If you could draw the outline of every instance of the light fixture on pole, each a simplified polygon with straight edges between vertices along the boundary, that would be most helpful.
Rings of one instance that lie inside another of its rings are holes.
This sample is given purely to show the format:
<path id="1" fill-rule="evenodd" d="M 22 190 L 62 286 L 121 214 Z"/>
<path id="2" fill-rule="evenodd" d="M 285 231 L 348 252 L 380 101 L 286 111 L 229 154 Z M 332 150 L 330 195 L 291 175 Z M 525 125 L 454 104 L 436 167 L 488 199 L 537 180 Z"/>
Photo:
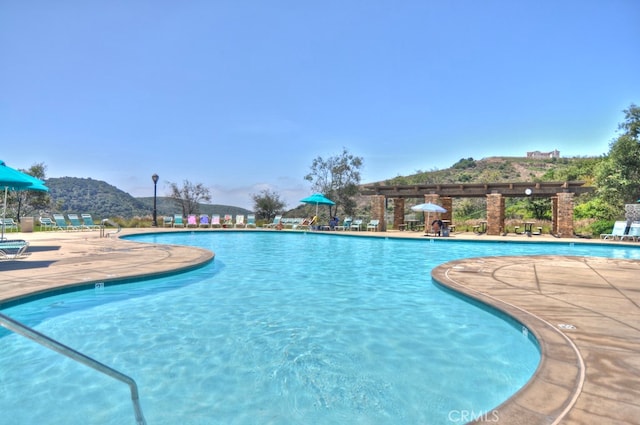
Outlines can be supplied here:
<path id="1" fill-rule="evenodd" d="M 153 227 L 157 227 L 157 202 L 156 204 L 157 198 L 157 184 L 159 177 L 155 172 L 152 176 L 152 179 L 154 184 L 154 188 L 153 209 L 153 220 L 152 225 Z"/>

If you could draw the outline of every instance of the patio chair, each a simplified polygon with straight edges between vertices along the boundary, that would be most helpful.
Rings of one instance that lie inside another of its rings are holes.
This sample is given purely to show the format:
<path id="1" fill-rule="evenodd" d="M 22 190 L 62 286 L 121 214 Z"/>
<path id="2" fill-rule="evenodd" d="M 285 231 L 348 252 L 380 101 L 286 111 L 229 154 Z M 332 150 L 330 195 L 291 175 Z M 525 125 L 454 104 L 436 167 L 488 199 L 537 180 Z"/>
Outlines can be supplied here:
<path id="1" fill-rule="evenodd" d="M 68 220 L 69 218 L 70 225 L 73 229 L 74 230 L 81 230 L 85 229 L 77 214 L 67 214 Z"/>
<path id="2" fill-rule="evenodd" d="M 169 216 L 163 216 L 163 227 L 172 227 L 173 221 L 173 217 Z"/>
<path id="3" fill-rule="evenodd" d="M 58 229 L 67 231 L 70 230 L 78 230 L 72 226 L 68 224 L 65 218 L 62 214 L 53 214 L 53 218 L 55 222 L 55 228 Z"/>
<path id="4" fill-rule="evenodd" d="M 225 228 L 229 228 L 233 227 L 233 222 L 232 215 L 230 214 L 225 214 L 223 224 L 222 222 L 222 227 Z"/>
<path id="5" fill-rule="evenodd" d="M 367 225 L 367 231 L 378 231 L 379 221 L 380 220 L 370 220 L 368 224 Z"/>
<path id="6" fill-rule="evenodd" d="M 616 221 L 614 224 L 613 228 L 611 233 L 605 234 L 601 234 L 600 237 L 602 239 L 607 239 L 614 240 L 620 238 L 625 235 L 625 234 L 627 223 L 626 221 Z"/>
<path id="7" fill-rule="evenodd" d="M 248 228 L 256 228 L 256 221 L 255 216 L 254 214 L 250 214 L 248 215 L 247 216 L 247 221 L 245 227 Z"/>
<path id="8" fill-rule="evenodd" d="M 45 231 L 48 230 L 52 230 L 54 225 L 53 221 L 48 217 L 39 217 L 40 226 L 41 230 Z"/>
<path id="9" fill-rule="evenodd" d="M 283 215 L 276 215 L 271 223 L 268 223 L 262 226 L 265 228 L 274 228 L 280 224 L 281 224 L 282 216 Z"/>
<path id="10" fill-rule="evenodd" d="M 342 225 L 336 225 L 334 229 L 337 231 L 343 231 L 349 229 L 353 220 L 351 217 L 345 217 L 345 219 L 343 221 Z"/>
<path id="11" fill-rule="evenodd" d="M 349 227 L 349 230 L 352 231 L 360 231 L 363 223 L 363 220 L 361 219 L 357 219 L 353 221 Z"/>
<path id="12" fill-rule="evenodd" d="M 4 240 L 0 242 L 0 261 L 13 260 L 22 258 L 27 255 L 25 253 L 29 245 L 29 242 L 22 240 Z"/>
<path id="13" fill-rule="evenodd" d="M 173 225 L 171 225 L 175 228 L 176 227 L 185 227 L 185 225 L 183 217 L 181 214 L 174 214 Z"/>
<path id="14" fill-rule="evenodd" d="M 211 223 L 210 227 L 213 228 L 221 228 L 222 226 L 220 219 L 220 215 L 218 214 L 213 214 L 211 218 Z"/>
<path id="15" fill-rule="evenodd" d="M 85 214 L 81 214 L 82 221 L 83 223 L 83 227 L 84 227 L 90 230 L 100 229 L 101 226 L 95 223 L 92 218 L 91 214 Z"/>
<path id="16" fill-rule="evenodd" d="M 621 240 L 629 239 L 633 241 L 640 241 L 640 222 L 632 222 L 630 226 L 629 231 L 626 235 L 621 236 L 620 239 Z"/>
<path id="17" fill-rule="evenodd" d="M 239 215 L 241 214 L 237 215 L 236 214 L 236 218 L 234 227 L 237 228 L 245 228 L 246 226 L 245 222 L 244 218 L 245 219 L 244 215 Z"/>
<path id="18" fill-rule="evenodd" d="M 199 227 L 208 228 L 209 228 L 211 224 L 209 220 L 209 216 L 205 214 L 201 214 L 199 220 Z"/>
<path id="19" fill-rule="evenodd" d="M 198 227 L 198 224 L 197 219 L 195 214 L 189 214 L 187 217 L 186 227 L 188 228 L 193 227 Z"/>
<path id="20" fill-rule="evenodd" d="M 18 232 L 19 231 L 19 227 L 18 223 L 13 220 L 13 218 L 7 218 L 1 219 L 0 217 L 0 226 L 4 226 L 5 232 L 8 231 L 14 231 Z"/>

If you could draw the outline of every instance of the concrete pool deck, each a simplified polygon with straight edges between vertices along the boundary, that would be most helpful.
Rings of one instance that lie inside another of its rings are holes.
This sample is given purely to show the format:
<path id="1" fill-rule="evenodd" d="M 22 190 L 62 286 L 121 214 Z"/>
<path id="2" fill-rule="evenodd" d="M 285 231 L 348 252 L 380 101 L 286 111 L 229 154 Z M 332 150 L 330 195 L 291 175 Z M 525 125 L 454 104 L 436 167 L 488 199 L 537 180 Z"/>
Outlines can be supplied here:
<path id="1" fill-rule="evenodd" d="M 451 423 L 463 423 L 462 416 L 507 424 L 640 424 L 640 261 L 571 256 L 534 256 L 530 257 L 489 257 L 458 260 L 443 264 L 432 270 L 432 277 L 441 284 L 480 300 L 512 315 L 526 327 L 522 332 L 532 332 L 540 341 L 542 361 L 535 375 L 524 388 L 493 412 L 459 412 L 451 418 Z M 214 253 L 193 247 L 139 243 L 114 237 L 102 239 L 98 231 L 10 233 L 8 239 L 24 239 L 30 242 L 29 255 L 22 260 L 0 262 L 0 303 L 59 287 L 96 283 L 142 276 L 159 275 L 192 268 L 212 260 Z M 492 237 L 470 233 L 455 233 L 452 238 L 460 240 L 532 241 L 601 243 L 601 240 L 557 239 L 547 236 L 528 238 L 521 236 Z M 345 232 L 367 236 L 425 238 L 420 232 Z M 185 229 L 123 229 L 124 235 L 164 231 L 185 232 Z M 613 244 L 639 244 L 632 242 L 603 242 Z M 189 228 L 187 231 L 210 231 Z"/>

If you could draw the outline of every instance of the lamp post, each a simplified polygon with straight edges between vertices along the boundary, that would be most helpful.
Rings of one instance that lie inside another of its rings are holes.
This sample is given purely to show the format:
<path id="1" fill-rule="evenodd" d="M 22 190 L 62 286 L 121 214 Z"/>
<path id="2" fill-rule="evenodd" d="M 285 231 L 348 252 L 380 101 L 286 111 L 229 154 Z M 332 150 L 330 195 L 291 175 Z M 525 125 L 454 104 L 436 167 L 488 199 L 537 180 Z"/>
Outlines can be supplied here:
<path id="1" fill-rule="evenodd" d="M 154 184 L 154 188 L 153 209 L 153 220 L 152 224 L 153 228 L 158 226 L 157 221 L 157 206 L 156 202 L 157 198 L 157 184 L 159 177 L 155 172 L 152 176 L 152 179 Z"/>

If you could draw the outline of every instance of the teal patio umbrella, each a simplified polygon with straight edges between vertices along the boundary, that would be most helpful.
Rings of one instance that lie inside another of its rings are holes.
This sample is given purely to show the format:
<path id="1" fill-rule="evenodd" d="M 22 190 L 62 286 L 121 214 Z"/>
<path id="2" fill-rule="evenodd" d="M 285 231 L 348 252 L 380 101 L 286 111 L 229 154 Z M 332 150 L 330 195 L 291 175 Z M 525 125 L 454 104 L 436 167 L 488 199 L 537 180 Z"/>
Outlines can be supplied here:
<path id="1" fill-rule="evenodd" d="M 301 202 L 309 204 L 315 204 L 316 206 L 316 217 L 318 214 L 318 206 L 321 205 L 331 205 L 329 206 L 335 205 L 335 202 L 327 198 L 322 194 L 318 193 L 316 193 L 312 195 L 301 200 L 299 201 Z"/>
<path id="2" fill-rule="evenodd" d="M 31 190 L 48 191 L 48 189 L 41 180 L 7 166 L 4 161 L 0 160 L 0 188 L 4 190 L 4 197 L 2 218 L 3 220 L 0 240 L 4 239 L 5 228 L 4 221 L 6 217 L 6 211 L 8 190 Z"/>

